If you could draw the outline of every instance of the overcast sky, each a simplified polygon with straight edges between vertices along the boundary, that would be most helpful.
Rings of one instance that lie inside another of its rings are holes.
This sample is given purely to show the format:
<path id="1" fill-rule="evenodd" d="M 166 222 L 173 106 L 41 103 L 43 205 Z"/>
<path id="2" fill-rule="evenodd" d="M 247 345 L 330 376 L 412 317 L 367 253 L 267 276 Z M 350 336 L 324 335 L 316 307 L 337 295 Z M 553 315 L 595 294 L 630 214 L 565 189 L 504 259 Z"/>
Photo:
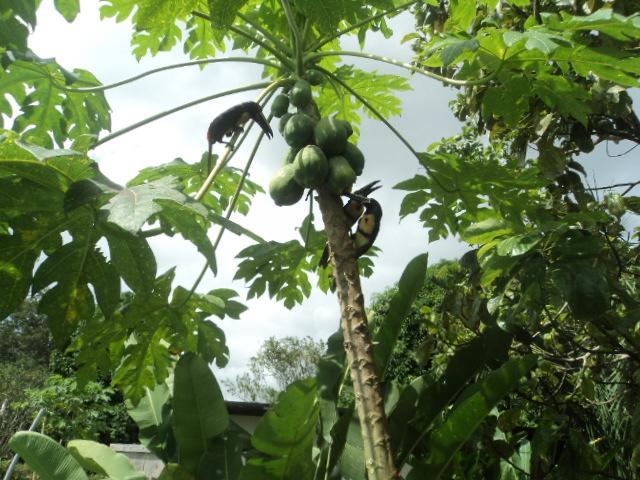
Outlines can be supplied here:
<path id="1" fill-rule="evenodd" d="M 385 187 L 374 195 L 384 208 L 382 227 L 376 243 L 381 249 L 373 277 L 362 280 L 366 299 L 396 282 L 408 261 L 420 253 L 429 252 L 431 264 L 443 258 L 456 258 L 467 249 L 455 240 L 427 243 L 427 233 L 413 217 L 399 222 L 398 214 L 403 192 L 392 190 L 392 186 L 420 171 L 416 160 L 381 122 L 364 119 L 359 144 L 366 157 L 365 170 L 357 184 L 379 179 Z M 250 308 L 239 320 L 226 320 L 217 322 L 226 333 L 232 359 L 227 367 L 216 371 L 217 378 L 230 378 L 241 372 L 249 359 L 267 337 L 293 335 L 326 339 L 338 326 L 339 310 L 335 296 L 315 292 L 304 304 L 289 311 L 281 304 L 265 297 L 250 301 L 245 300 L 247 288 L 243 282 L 233 282 L 237 252 L 251 243 L 227 232 L 218 250 L 219 273 L 215 279 L 209 271 L 199 290 L 231 286 Z M 44 2 L 39 11 L 36 32 L 30 39 L 30 46 L 40 57 L 55 57 L 65 68 L 83 68 L 93 72 L 105 85 L 155 67 L 188 61 L 180 46 L 172 52 L 136 62 L 130 52 L 131 24 L 99 20 L 98 1 L 83 0 L 81 13 L 74 23 L 69 24 L 53 10 L 52 2 Z M 125 183 L 144 167 L 166 163 L 178 157 L 194 163 L 206 148 L 206 130 L 213 117 L 233 104 L 254 99 L 258 92 L 250 92 L 208 102 L 169 116 L 101 145 L 91 153 L 104 173 L 118 183 Z M 105 93 L 112 109 L 112 124 L 115 131 L 161 111 L 223 90 L 260 81 L 261 66 L 225 63 L 209 66 L 203 71 L 195 66 L 154 75 Z M 447 107 L 455 92 L 424 76 L 410 79 L 414 91 L 402 93 L 403 115 L 390 120 L 418 150 L 443 137 L 457 133 L 461 126 Z M 295 230 L 307 213 L 308 205 L 303 201 L 292 207 L 276 207 L 268 195 L 260 195 L 247 218 L 237 214 L 232 218 L 267 239 L 284 241 L 299 237 Z M 190 286 L 205 262 L 191 245 L 177 237 L 151 239 L 161 272 L 177 265 L 177 285 Z M 277 132 L 273 140 L 263 143 L 251 171 L 251 179 L 266 188 L 271 177 L 280 165 L 289 147 Z M 397 35 L 387 40 L 380 35 L 368 37 L 367 51 L 407 61 L 411 58 L 410 48 L 398 40 L 413 27 L 413 17 L 404 15 L 391 22 Z M 628 180 L 634 156 L 606 159 L 602 147 L 586 162 L 589 173 L 598 167 L 598 184 L 603 185 Z M 404 75 L 404 70 L 363 60 L 352 62 L 360 67 Z M 242 168 L 247 157 L 251 141 L 248 146 L 240 150 L 232 164 Z M 227 52 L 228 57 L 242 53 Z M 358 49 L 355 41 L 349 48 Z M 218 232 L 214 226 L 211 237 Z"/>

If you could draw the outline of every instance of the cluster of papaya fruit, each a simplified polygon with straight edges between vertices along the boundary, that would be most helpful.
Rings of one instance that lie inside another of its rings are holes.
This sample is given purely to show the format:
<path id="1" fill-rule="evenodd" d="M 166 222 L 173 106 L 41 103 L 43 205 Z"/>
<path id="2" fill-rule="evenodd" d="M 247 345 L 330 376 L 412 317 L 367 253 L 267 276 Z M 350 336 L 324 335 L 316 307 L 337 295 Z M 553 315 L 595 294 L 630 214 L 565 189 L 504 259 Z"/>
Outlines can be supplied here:
<path id="1" fill-rule="evenodd" d="M 302 197 L 305 189 L 325 186 L 332 192 L 339 195 L 349 190 L 364 167 L 364 156 L 355 144 L 347 140 L 353 133 L 352 126 L 347 121 L 333 117 L 321 118 L 317 106 L 312 98 L 311 85 L 318 85 L 322 80 L 322 75 L 314 70 L 309 70 L 304 79 L 298 80 L 288 92 L 277 95 L 272 102 L 271 110 L 274 116 L 280 118 L 279 129 L 290 148 L 283 165 L 276 173 L 269 184 L 270 195 L 276 204 L 280 206 L 296 204 Z M 296 113 L 289 113 L 290 106 L 295 107 Z"/>

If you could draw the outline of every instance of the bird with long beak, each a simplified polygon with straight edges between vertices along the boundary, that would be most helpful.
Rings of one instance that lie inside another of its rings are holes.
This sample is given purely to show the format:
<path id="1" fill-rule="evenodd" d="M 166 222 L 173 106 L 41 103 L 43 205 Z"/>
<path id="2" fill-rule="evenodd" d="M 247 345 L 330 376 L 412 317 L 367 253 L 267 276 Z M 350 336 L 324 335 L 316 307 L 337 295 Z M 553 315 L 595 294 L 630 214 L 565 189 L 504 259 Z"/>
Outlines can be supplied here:
<path id="1" fill-rule="evenodd" d="M 223 112 L 212 121 L 207 131 L 208 151 L 208 158 L 207 171 L 210 172 L 212 167 L 212 145 L 217 142 L 229 145 L 223 140 L 224 136 L 231 136 L 238 131 L 242 131 L 246 123 L 250 120 L 256 121 L 270 140 L 273 136 L 273 132 L 269 124 L 262 111 L 262 107 L 257 102 L 249 101 L 234 106 Z"/>
<path id="2" fill-rule="evenodd" d="M 371 209 L 371 214 L 375 210 L 376 206 L 371 206 L 367 207 L 367 204 L 372 205 L 371 201 L 376 203 L 379 214 L 376 230 L 370 245 L 361 253 L 356 256 L 358 257 L 365 253 L 371 245 L 377 235 L 379 228 L 379 221 L 382 215 L 382 211 L 378 202 L 368 197 L 372 192 L 380 188 L 378 179 L 366 185 L 352 193 L 343 194 L 349 198 L 343 209 L 351 228 L 366 212 L 367 208 Z M 328 265 L 329 257 L 329 247 L 327 243 L 324 249 L 323 253 L 319 262 L 319 266 L 324 268 Z M 367 224 L 362 226 L 364 232 L 369 231 L 372 224 L 371 220 L 368 216 Z M 354 241 L 361 237 L 356 237 L 358 232 L 352 235 Z"/>

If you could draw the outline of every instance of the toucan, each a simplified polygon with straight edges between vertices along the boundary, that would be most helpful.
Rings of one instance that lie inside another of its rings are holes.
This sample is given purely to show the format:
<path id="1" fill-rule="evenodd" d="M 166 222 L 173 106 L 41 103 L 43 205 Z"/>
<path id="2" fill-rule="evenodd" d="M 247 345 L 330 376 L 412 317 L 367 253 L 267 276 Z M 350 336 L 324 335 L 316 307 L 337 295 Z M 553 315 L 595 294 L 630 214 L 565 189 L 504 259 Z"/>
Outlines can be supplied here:
<path id="1" fill-rule="evenodd" d="M 360 217 L 356 231 L 351 237 L 354 242 L 356 252 L 354 257 L 358 258 L 368 251 L 373 244 L 378 234 L 382 215 L 382 209 L 380 204 L 374 198 L 364 198 L 362 201 L 365 207 L 364 214 Z"/>
<path id="2" fill-rule="evenodd" d="M 370 214 L 374 214 L 375 206 L 366 206 L 374 201 L 377 206 L 377 211 L 379 214 L 377 221 L 373 222 L 369 219 L 367 224 L 362 226 L 365 232 L 370 231 L 370 227 L 374 222 L 376 225 L 376 229 L 369 245 L 365 250 L 355 256 L 358 257 L 365 253 L 374 241 L 379 229 L 379 222 L 382 215 L 382 210 L 378 202 L 368 197 L 372 192 L 380 188 L 379 181 L 377 180 L 366 185 L 352 193 L 343 194 L 349 198 L 348 202 L 344 205 L 343 210 L 349 222 L 350 227 L 354 225 L 368 209 L 372 209 Z M 327 243 L 318 265 L 323 268 L 327 266 L 329 259 L 329 248 Z M 356 247 L 358 250 L 358 238 L 362 245 L 361 237 L 357 232 L 351 236 L 356 242 Z"/>
<path id="3" fill-rule="evenodd" d="M 262 107 L 256 102 L 250 101 L 241 103 L 230 108 L 214 118 L 209 127 L 207 132 L 208 150 L 208 158 L 207 171 L 211 172 L 212 147 L 215 142 L 229 144 L 223 140 L 224 135 L 231 136 L 238 131 L 242 131 L 245 124 L 250 120 L 256 121 L 270 140 L 273 136 L 273 132 L 269 124 L 262 111 Z"/>

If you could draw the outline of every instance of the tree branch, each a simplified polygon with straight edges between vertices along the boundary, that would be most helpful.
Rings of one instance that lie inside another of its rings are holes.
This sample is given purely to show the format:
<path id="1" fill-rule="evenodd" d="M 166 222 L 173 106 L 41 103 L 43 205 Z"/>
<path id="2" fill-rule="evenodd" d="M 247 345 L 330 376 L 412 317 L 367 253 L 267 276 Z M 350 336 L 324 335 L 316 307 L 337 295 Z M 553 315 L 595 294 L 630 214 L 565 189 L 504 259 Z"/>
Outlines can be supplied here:
<path id="1" fill-rule="evenodd" d="M 406 63 L 387 57 L 362 52 L 352 51 L 327 51 L 323 52 L 316 52 L 309 55 L 304 60 L 309 61 L 318 58 L 329 56 L 349 56 L 363 58 L 393 65 L 428 77 L 450 85 L 463 87 L 468 86 L 484 85 L 494 78 L 501 70 L 504 63 L 504 59 L 500 60 L 498 67 L 491 73 L 481 78 L 474 80 L 461 80 L 445 77 L 434 73 L 428 70 L 422 69 Z"/>
<path id="2" fill-rule="evenodd" d="M 146 125 L 161 118 L 185 109 L 223 96 L 267 87 L 272 84 L 270 82 L 263 82 L 225 91 L 198 99 L 159 113 L 146 118 L 104 137 L 93 144 L 91 148 L 94 148 L 142 126 Z"/>

